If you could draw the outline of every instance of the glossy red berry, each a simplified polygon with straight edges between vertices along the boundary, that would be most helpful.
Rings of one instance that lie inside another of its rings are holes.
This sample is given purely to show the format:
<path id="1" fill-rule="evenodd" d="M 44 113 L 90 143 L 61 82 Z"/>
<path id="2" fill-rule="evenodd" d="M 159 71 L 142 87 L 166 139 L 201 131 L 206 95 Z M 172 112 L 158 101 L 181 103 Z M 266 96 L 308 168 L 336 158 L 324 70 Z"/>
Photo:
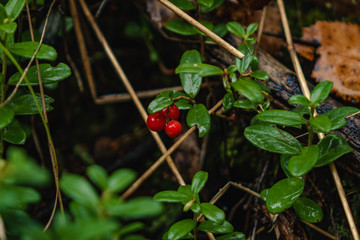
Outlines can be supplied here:
<path id="1" fill-rule="evenodd" d="M 166 120 L 164 116 L 159 113 L 153 113 L 155 114 L 150 114 L 147 119 L 147 125 L 150 130 L 158 132 L 164 129 L 166 125 Z"/>
<path id="2" fill-rule="evenodd" d="M 168 116 L 168 108 L 164 108 L 166 109 L 161 110 L 159 113 L 165 117 L 165 120 Z"/>
<path id="3" fill-rule="evenodd" d="M 180 135 L 182 130 L 182 127 L 180 123 L 176 120 L 172 120 L 166 125 L 165 129 L 165 133 L 171 138 L 174 138 Z"/>
<path id="4" fill-rule="evenodd" d="M 177 106 L 175 105 L 171 105 L 173 106 L 169 106 L 168 109 L 168 118 L 171 120 L 178 120 L 180 115 L 180 112 Z"/>

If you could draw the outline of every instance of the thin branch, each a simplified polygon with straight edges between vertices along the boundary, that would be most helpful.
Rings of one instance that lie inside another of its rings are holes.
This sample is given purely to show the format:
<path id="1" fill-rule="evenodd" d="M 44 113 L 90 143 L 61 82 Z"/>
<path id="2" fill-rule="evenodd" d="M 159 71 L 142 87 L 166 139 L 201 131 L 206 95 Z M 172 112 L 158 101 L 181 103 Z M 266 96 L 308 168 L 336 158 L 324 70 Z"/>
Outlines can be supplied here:
<path id="1" fill-rule="evenodd" d="M 199 22 L 183 11 L 173 4 L 167 0 L 157 0 L 167 7 L 173 11 L 182 18 L 198 29 L 217 43 L 229 52 L 240 59 L 241 59 L 245 56 L 241 52 L 231 45 L 218 36 Z"/>
<path id="2" fill-rule="evenodd" d="M 280 12 L 282 22 L 285 33 L 287 43 L 289 52 L 298 78 L 300 86 L 302 90 L 304 96 L 310 99 L 310 92 L 302 70 L 295 50 L 293 45 L 292 38 L 290 30 L 285 11 L 283 0 L 277 0 Z M 348 202 L 343 188 L 341 180 L 339 176 L 334 162 L 329 164 L 330 170 L 332 175 L 340 198 L 347 220 L 354 239 L 355 240 L 360 240 L 359 234 Z M 318 133 L 319 140 L 325 137 L 325 133 Z M 316 116 L 316 112 L 313 114 Z"/>
<path id="3" fill-rule="evenodd" d="M 84 0 L 79 0 L 81 6 L 87 19 L 91 25 L 95 33 L 102 45 L 104 49 L 115 69 L 122 81 L 130 95 L 133 101 L 141 115 L 144 121 L 146 122 L 148 116 L 145 109 L 137 96 L 128 79 L 116 58 L 114 54 L 101 31 L 86 4 Z M 169 155 L 163 158 L 166 158 L 168 164 L 175 176 L 180 185 L 186 185 L 182 177 L 173 161 Z M 158 133 L 151 131 L 151 135 L 152 134 L 158 146 L 164 155 L 167 151 L 167 150 Z"/>
<path id="4" fill-rule="evenodd" d="M 7 239 L 6 235 L 6 231 L 3 219 L 2 218 L 0 214 L 0 240 L 5 240 Z"/>
<path id="5" fill-rule="evenodd" d="M 260 22 L 258 32 L 257 31 L 256 46 L 254 52 L 255 57 L 257 54 L 258 48 L 259 48 L 262 35 L 264 27 L 265 19 L 266 19 L 267 11 L 268 6 L 266 4 L 263 8 L 263 9 Z"/>

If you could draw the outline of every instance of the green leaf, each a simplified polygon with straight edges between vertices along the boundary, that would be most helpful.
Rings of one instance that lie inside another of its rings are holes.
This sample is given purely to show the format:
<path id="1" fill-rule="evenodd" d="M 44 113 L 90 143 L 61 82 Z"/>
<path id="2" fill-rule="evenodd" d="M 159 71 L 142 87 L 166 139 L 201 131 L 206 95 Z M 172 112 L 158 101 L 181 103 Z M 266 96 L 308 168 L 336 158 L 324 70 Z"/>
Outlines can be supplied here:
<path id="1" fill-rule="evenodd" d="M 238 68 L 239 73 L 242 74 L 246 72 L 250 66 L 251 63 L 253 59 L 252 56 L 252 52 L 246 44 L 241 44 L 238 48 L 238 50 L 242 52 L 245 56 L 240 60 L 239 58 L 235 58 L 235 63 Z"/>
<path id="2" fill-rule="evenodd" d="M 26 134 L 24 130 L 20 124 L 16 119 L 12 119 L 14 120 L 9 124 L 6 127 L 3 131 L 1 135 L 2 139 L 7 142 L 14 144 L 24 144 L 26 140 Z"/>
<path id="3" fill-rule="evenodd" d="M 200 206 L 201 211 L 206 218 L 211 221 L 217 224 L 222 224 L 225 220 L 225 215 L 224 211 L 220 209 L 216 206 L 212 204 L 208 203 L 201 203 Z"/>
<path id="4" fill-rule="evenodd" d="M 252 56 L 250 66 L 252 71 L 256 71 L 258 68 L 258 58 L 256 56 Z"/>
<path id="5" fill-rule="evenodd" d="M 301 194 L 303 192 L 305 183 L 304 180 L 296 177 L 291 177 L 293 178 L 288 178 L 281 180 L 272 186 L 269 191 L 267 196 L 266 205 L 269 212 L 273 214 L 282 212 L 286 209 L 291 207 Z"/>
<path id="6" fill-rule="evenodd" d="M 9 106 L 13 108 L 15 112 L 15 115 L 25 115 L 38 114 L 39 112 L 33 97 L 31 94 L 26 94 L 21 96 L 20 96 L 13 99 L 9 104 Z M 49 104 L 55 101 L 50 97 L 45 95 L 46 110 L 49 111 L 53 109 Z M 41 96 L 37 93 L 36 97 L 40 105 L 42 111 L 42 105 Z"/>
<path id="7" fill-rule="evenodd" d="M 72 174 L 66 174 L 61 178 L 60 183 L 61 190 L 68 196 L 74 200 L 84 205 L 89 206 L 94 206 L 98 203 L 99 199 L 99 198 L 95 190 L 91 184 L 84 178 L 78 175 Z"/>
<path id="8" fill-rule="evenodd" d="M 192 196 L 181 192 L 168 190 L 169 191 L 163 191 L 156 194 L 153 198 L 154 200 L 162 202 L 181 202 L 181 203 L 190 201 L 193 199 Z"/>
<path id="9" fill-rule="evenodd" d="M 15 43 L 7 48 L 12 52 L 12 53 L 20 56 L 26 58 L 31 58 L 34 54 L 39 44 L 38 42 L 22 42 L 18 43 Z M 45 44 L 42 44 L 36 56 L 37 59 L 40 59 L 52 61 L 56 60 L 57 56 L 57 54 L 56 50 L 52 47 Z"/>
<path id="10" fill-rule="evenodd" d="M 296 213 L 300 218 L 308 222 L 313 223 L 317 223 L 321 221 L 323 217 L 323 213 L 321 207 L 315 202 L 310 199 L 306 198 L 300 198 L 295 201 L 294 206 L 293 206 Z"/>
<path id="11" fill-rule="evenodd" d="M 101 190 L 104 190 L 107 186 L 108 176 L 106 171 L 105 170 L 105 169 L 98 165 L 91 165 L 93 166 L 89 166 L 86 170 L 86 172 L 91 181 L 97 185 Z"/>
<path id="12" fill-rule="evenodd" d="M 233 107 L 247 109 L 256 109 L 257 105 L 257 104 L 251 102 L 250 100 L 246 99 L 239 99 L 234 102 Z"/>
<path id="13" fill-rule="evenodd" d="M 214 4 L 214 0 L 197 0 L 198 3 L 203 5 L 209 8 Z"/>
<path id="14" fill-rule="evenodd" d="M 17 26 L 17 23 L 15 22 L 10 22 L 12 23 L 4 24 L 0 25 L 0 30 L 9 34 L 14 34 L 16 30 Z"/>
<path id="15" fill-rule="evenodd" d="M 175 240 L 181 239 L 193 230 L 193 229 L 196 225 L 196 223 L 194 220 L 190 219 L 186 219 L 179 221 L 172 225 L 167 233 L 167 235 L 168 239 Z"/>
<path id="16" fill-rule="evenodd" d="M 174 19 L 169 21 L 165 24 L 165 28 L 169 30 L 178 34 L 189 36 L 190 35 L 194 35 L 198 34 L 198 33 L 194 27 L 190 24 L 183 20 L 178 19 Z"/>
<path id="17" fill-rule="evenodd" d="M 185 11 L 194 10 L 195 8 L 195 4 L 188 0 L 170 0 L 170 2 L 171 2 L 179 8 Z"/>
<path id="18" fill-rule="evenodd" d="M 117 236 L 124 236 L 124 235 L 136 232 L 138 232 L 144 229 L 145 228 L 145 224 L 141 222 L 134 222 L 129 224 L 120 227 L 122 228 L 117 231 Z"/>
<path id="19" fill-rule="evenodd" d="M 199 225 L 198 230 L 206 232 L 211 232 L 215 234 L 224 234 L 233 232 L 234 228 L 233 227 L 229 222 L 225 220 L 222 224 L 216 224 L 215 222 L 208 220 L 206 220 Z"/>
<path id="20" fill-rule="evenodd" d="M 171 89 L 170 91 L 166 91 L 162 92 L 156 96 L 156 97 L 149 105 L 147 110 L 149 114 L 152 114 L 160 111 L 173 104 L 173 102 L 171 96 Z"/>
<path id="21" fill-rule="evenodd" d="M 8 16 L 5 8 L 1 3 L 0 5 L 0 24 L 3 24 L 5 19 L 9 17 Z"/>
<path id="22" fill-rule="evenodd" d="M 213 31 L 214 33 L 220 37 L 224 37 L 227 33 L 228 31 L 225 24 L 218 24 L 214 26 Z"/>
<path id="23" fill-rule="evenodd" d="M 268 125 L 264 125 L 255 125 L 247 127 L 244 132 L 245 136 L 251 143 L 260 148 L 268 151 L 277 153 L 294 155 L 295 154 L 299 154 L 302 147 L 301 143 L 290 134 L 280 129 L 276 129 L 275 127 Z"/>
<path id="24" fill-rule="evenodd" d="M 231 109 L 233 107 L 234 101 L 235 101 L 232 93 L 227 93 L 224 95 L 223 102 L 223 106 L 226 111 Z"/>
<path id="25" fill-rule="evenodd" d="M 317 144 L 319 148 L 319 158 L 314 167 L 318 167 L 326 165 L 329 163 L 334 161 L 345 154 L 349 153 L 354 151 L 349 145 L 346 140 L 342 136 L 335 134 L 328 134 Z"/>
<path id="26" fill-rule="evenodd" d="M 286 176 L 290 178 L 290 177 L 294 177 L 291 173 L 288 168 L 288 163 L 290 159 L 293 156 L 291 155 L 282 154 L 280 158 L 280 164 L 282 169 Z"/>
<path id="27" fill-rule="evenodd" d="M 310 106 L 311 104 L 309 99 L 303 95 L 294 95 L 288 100 L 289 104 L 298 104 L 304 106 Z"/>
<path id="28" fill-rule="evenodd" d="M 199 133 L 199 137 L 201 138 L 203 137 L 209 132 L 211 124 L 211 119 L 207 109 L 203 104 L 195 104 L 189 111 L 187 115 L 186 120 L 188 126 L 191 127 L 195 125 L 198 127 Z"/>
<path id="29" fill-rule="evenodd" d="M 69 77 L 71 74 L 71 70 L 67 65 L 63 63 L 59 63 L 56 67 L 53 67 L 49 64 L 41 64 L 39 65 L 42 82 L 44 84 L 52 84 L 65 79 Z M 26 75 L 31 85 L 35 86 L 39 85 L 37 67 L 35 66 L 31 66 L 28 71 L 27 75 Z M 22 74 L 18 72 L 12 75 L 9 80 L 9 85 L 16 85 L 19 80 L 20 80 Z M 27 86 L 27 82 L 23 81 L 20 86 Z"/>
<path id="30" fill-rule="evenodd" d="M 328 117 L 330 119 L 331 123 L 331 131 L 344 127 L 347 123 L 345 119 L 346 116 L 353 114 L 360 111 L 360 109 L 353 107 L 343 107 L 339 108 L 333 109 L 321 115 Z"/>
<path id="31" fill-rule="evenodd" d="M 203 171 L 198 171 L 194 176 L 192 180 L 191 189 L 195 194 L 198 194 L 202 189 L 206 183 L 208 178 L 208 173 Z"/>
<path id="32" fill-rule="evenodd" d="M 130 169 L 127 169 L 123 168 L 125 169 L 120 169 L 114 172 L 109 176 L 107 186 L 107 190 L 114 193 L 120 192 L 130 185 L 136 178 L 136 172 Z"/>
<path id="33" fill-rule="evenodd" d="M 202 77 L 197 73 L 180 73 L 179 75 L 181 82 L 181 84 L 186 94 L 193 98 L 197 95 L 201 87 L 202 79 Z M 187 50 L 182 56 L 180 62 L 180 64 L 185 63 L 201 63 L 201 57 L 200 53 L 196 50 Z"/>
<path id="34" fill-rule="evenodd" d="M 180 111 L 183 110 L 189 110 L 192 106 L 187 99 L 181 99 L 179 100 L 174 103 L 178 108 Z"/>
<path id="35" fill-rule="evenodd" d="M 175 73 L 177 74 L 182 73 L 186 73 L 199 74 L 200 77 L 210 76 L 219 75 L 223 75 L 223 71 L 219 68 L 215 66 L 209 64 L 199 63 L 182 63 L 176 68 Z"/>
<path id="36" fill-rule="evenodd" d="M 302 148 L 301 150 L 301 154 L 294 156 L 291 157 L 288 163 L 288 169 L 293 176 L 301 176 L 310 171 L 315 164 L 318 159 L 319 155 L 319 149 L 317 145 L 310 145 L 312 146 L 307 146 Z"/>
<path id="37" fill-rule="evenodd" d="M 323 102 L 327 98 L 330 93 L 333 83 L 329 81 L 323 81 L 315 86 L 311 93 L 310 101 L 312 106 L 317 106 Z"/>
<path id="38" fill-rule="evenodd" d="M 245 36 L 245 30 L 243 26 L 237 22 L 231 21 L 226 24 L 226 28 L 227 28 L 229 32 L 233 33 L 233 34 L 242 38 L 246 37 Z"/>
<path id="39" fill-rule="evenodd" d="M 306 120 L 300 115 L 294 112 L 289 111 L 285 110 L 267 110 L 262 112 L 257 115 L 257 118 L 262 121 L 271 123 L 279 125 L 296 127 L 301 129 L 301 125 L 306 123 Z"/>
<path id="40" fill-rule="evenodd" d="M 248 99 L 253 103 L 259 104 L 263 101 L 264 97 L 263 93 L 261 92 L 261 88 L 259 84 L 251 79 L 249 78 L 245 78 L 243 79 L 239 79 L 238 81 L 229 84 L 237 91 Z"/>
<path id="41" fill-rule="evenodd" d="M 5 186 L 7 185 L 0 187 L 0 209 L 2 213 L 4 211 L 3 210 L 8 208 L 25 209 L 27 204 L 40 202 L 41 196 L 37 191 L 32 188 L 16 186 L 17 185 L 9 186 Z"/>
<path id="42" fill-rule="evenodd" d="M 314 128 L 314 131 L 317 132 L 321 132 L 328 133 L 330 130 L 331 132 L 332 125 L 331 120 L 327 117 L 323 115 L 318 115 L 315 117 L 310 117 L 309 122 Z"/>
<path id="43" fill-rule="evenodd" d="M 246 36 L 249 36 L 257 30 L 258 26 L 258 24 L 256 23 L 251 23 L 246 29 Z"/>
<path id="44" fill-rule="evenodd" d="M 267 81 L 269 80 L 269 75 L 264 71 L 255 71 L 251 74 L 251 78 L 252 76 L 253 78 L 262 80 Z"/>
<path id="45" fill-rule="evenodd" d="M 310 107 L 303 106 L 299 106 L 301 107 L 297 107 L 291 110 L 292 111 L 301 115 L 310 115 L 311 113 L 310 109 L 308 108 Z"/>
<path id="46" fill-rule="evenodd" d="M 109 215 L 114 216 L 120 217 L 127 220 L 146 218 L 153 217 L 159 215 L 164 209 L 162 204 L 153 200 L 151 197 L 139 197 L 127 201 L 127 202 L 106 206 L 106 210 Z"/>
<path id="47" fill-rule="evenodd" d="M 5 7 L 8 17 L 11 22 L 18 18 L 18 17 L 22 11 L 25 5 L 26 0 L 10 0 L 6 3 Z"/>
<path id="48" fill-rule="evenodd" d="M 1 108 L 0 109 L 0 130 L 4 128 L 9 124 L 11 123 L 14 118 L 15 114 L 14 110 L 10 107 L 9 106 L 5 106 Z"/>
<path id="49" fill-rule="evenodd" d="M 205 6 L 207 5 L 202 5 L 200 6 L 200 10 L 201 12 L 206 13 L 212 11 L 217 8 L 222 4 L 224 0 L 214 0 L 214 2 L 212 6 L 210 7 Z"/>
<path id="50" fill-rule="evenodd" d="M 266 201 L 269 190 L 268 188 L 265 189 L 260 192 L 260 196 L 262 200 L 263 199 L 265 201 Z"/>

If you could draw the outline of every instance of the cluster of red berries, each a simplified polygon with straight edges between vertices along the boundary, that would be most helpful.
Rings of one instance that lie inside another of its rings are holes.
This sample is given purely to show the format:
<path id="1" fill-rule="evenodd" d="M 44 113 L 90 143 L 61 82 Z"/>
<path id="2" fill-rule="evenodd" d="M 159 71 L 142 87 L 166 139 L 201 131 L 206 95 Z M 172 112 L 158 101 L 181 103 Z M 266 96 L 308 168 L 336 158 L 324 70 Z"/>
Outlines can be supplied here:
<path id="1" fill-rule="evenodd" d="M 180 111 L 176 105 L 173 105 L 166 108 L 159 112 L 152 114 L 149 115 L 147 119 L 147 125 L 150 130 L 158 132 L 164 130 L 165 128 L 165 131 L 166 135 L 172 138 L 174 138 L 180 135 L 182 130 L 182 126 L 178 120 L 180 115 Z"/>

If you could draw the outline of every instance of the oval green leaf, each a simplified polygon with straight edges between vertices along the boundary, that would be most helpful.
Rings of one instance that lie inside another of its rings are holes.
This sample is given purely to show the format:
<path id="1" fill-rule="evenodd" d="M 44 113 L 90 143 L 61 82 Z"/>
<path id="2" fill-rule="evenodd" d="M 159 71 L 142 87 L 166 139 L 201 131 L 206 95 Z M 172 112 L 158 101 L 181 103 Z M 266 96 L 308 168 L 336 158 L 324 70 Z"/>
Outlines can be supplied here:
<path id="1" fill-rule="evenodd" d="M 309 122 L 314 128 L 314 131 L 317 132 L 322 132 L 327 133 L 332 130 L 332 125 L 331 120 L 327 117 L 323 115 L 318 115 L 315 117 L 310 117 Z"/>
<path id="2" fill-rule="evenodd" d="M 246 99 L 239 99 L 234 102 L 233 107 L 247 109 L 256 109 L 257 105 L 257 104 L 251 102 L 250 100 Z"/>
<path id="3" fill-rule="evenodd" d="M 17 28 L 17 23 L 15 22 L 10 22 L 12 23 L 4 24 L 0 25 L 0 30 L 9 34 L 14 34 Z"/>
<path id="4" fill-rule="evenodd" d="M 109 176 L 107 184 L 107 190 L 114 193 L 119 192 L 120 192 L 130 185 L 136 178 L 136 172 L 130 169 L 128 169 L 122 168 L 124 169 L 120 169 L 114 172 Z"/>
<path id="5" fill-rule="evenodd" d="M 106 171 L 105 170 L 105 169 L 98 165 L 91 165 L 93 166 L 89 166 L 86 170 L 86 172 L 91 181 L 97 185 L 101 190 L 105 190 L 105 189 L 107 186 L 108 176 Z"/>
<path id="6" fill-rule="evenodd" d="M 333 83 L 329 81 L 323 81 L 315 86 L 311 93 L 310 102 L 311 100 L 311 105 L 315 107 L 322 103 L 328 96 L 330 92 L 333 85 Z"/>
<path id="7" fill-rule="evenodd" d="M 290 173 L 294 176 L 301 176 L 310 171 L 317 161 L 319 157 L 319 149 L 317 145 L 310 145 L 312 146 L 307 146 L 302 148 L 301 150 L 301 154 L 294 156 L 292 156 L 289 160 L 288 165 L 288 169 Z"/>
<path id="8" fill-rule="evenodd" d="M 7 48 L 12 52 L 12 53 L 20 56 L 26 58 L 32 58 L 39 44 L 38 42 L 21 42 L 19 43 L 15 43 Z M 57 54 L 56 50 L 52 47 L 45 44 L 42 44 L 36 56 L 37 59 L 40 59 L 52 61 L 56 60 L 57 56 Z"/>
<path id="9" fill-rule="evenodd" d="M 260 195 L 261 199 L 262 199 L 266 202 L 267 197 L 269 190 L 268 188 L 263 190 L 260 192 Z"/>
<path id="10" fill-rule="evenodd" d="M 190 24 L 183 20 L 178 19 L 174 19 L 169 21 L 165 24 L 165 28 L 169 30 L 178 34 L 189 36 L 190 35 L 194 35 L 198 34 L 198 33 L 194 27 Z"/>
<path id="11" fill-rule="evenodd" d="M 22 11 L 25 5 L 26 0 L 10 0 L 6 3 L 5 7 L 8 17 L 11 22 L 18 18 L 18 17 Z"/>
<path id="12" fill-rule="evenodd" d="M 214 0 L 197 0 L 198 3 L 203 5 L 209 8 L 214 4 Z"/>
<path id="13" fill-rule="evenodd" d="M 251 78 L 252 76 L 253 78 L 262 80 L 267 81 L 269 80 L 269 75 L 264 71 L 255 71 L 251 74 Z"/>
<path id="14" fill-rule="evenodd" d="M 225 220 L 222 224 L 216 224 L 215 222 L 208 220 L 206 220 L 199 225 L 198 230 L 206 232 L 211 232 L 215 234 L 224 234 L 233 232 L 234 228 L 233 227 L 229 222 Z"/>
<path id="15" fill-rule="evenodd" d="M 9 104 L 9 106 L 13 108 L 15 112 L 15 115 L 26 115 L 37 114 L 40 112 L 39 111 L 32 95 L 30 94 L 27 94 L 14 98 Z M 50 105 L 50 103 L 55 102 L 53 101 L 55 100 L 50 97 L 45 95 L 46 110 L 49 111 L 53 109 Z M 36 97 L 40 105 L 42 112 L 42 104 L 41 97 L 40 95 L 36 95 Z"/>
<path id="16" fill-rule="evenodd" d="M 84 205 L 89 206 L 94 206 L 98 203 L 99 199 L 97 193 L 91 184 L 84 178 L 78 175 L 72 174 L 66 174 L 61 178 L 60 183 L 61 190 L 68 196 L 74 200 Z"/>
<path id="17" fill-rule="evenodd" d="M 65 79 L 69 77 L 71 74 L 71 69 L 67 65 L 63 63 L 59 63 L 56 67 L 53 67 L 49 64 L 41 64 L 39 65 L 42 82 L 44 84 L 52 84 Z M 39 85 L 38 77 L 37 66 L 31 66 L 28 71 L 27 75 L 26 75 L 31 85 L 35 86 Z M 20 79 L 22 74 L 18 72 L 12 75 L 9 80 L 9 85 L 16 85 L 19 80 Z M 21 86 L 25 86 L 28 84 L 24 81 L 19 85 Z"/>
<path id="18" fill-rule="evenodd" d="M 244 55 L 244 57 L 240 60 L 239 58 L 235 58 L 235 63 L 238 68 L 239 73 L 242 74 L 246 72 L 250 66 L 250 65 L 253 60 L 252 52 L 246 44 L 241 44 L 238 48 L 238 50 L 242 52 Z"/>
<path id="19" fill-rule="evenodd" d="M 344 127 L 347 123 L 345 119 L 346 116 L 353 114 L 360 111 L 360 109 L 353 107 L 343 107 L 339 108 L 333 109 L 321 115 L 328 117 L 330 119 L 331 123 L 331 131 Z"/>
<path id="20" fill-rule="evenodd" d="M 186 118 L 187 124 L 190 128 L 191 127 L 195 125 L 198 127 L 199 133 L 199 137 L 201 138 L 203 137 L 209 132 L 211 124 L 211 119 L 207 109 L 203 104 L 195 104 L 189 111 Z"/>
<path id="21" fill-rule="evenodd" d="M 286 126 L 290 126 L 294 127 L 301 128 L 301 125 L 306 123 L 306 120 L 300 115 L 294 112 L 283 110 L 268 110 L 262 112 L 257 115 L 257 118 L 262 121 L 279 125 Z"/>
<path id="22" fill-rule="evenodd" d="M 201 211 L 206 218 L 211 221 L 216 223 L 217 224 L 222 224 L 225 220 L 225 215 L 224 211 L 220 209 L 216 206 L 212 204 L 208 203 L 201 203 L 200 206 Z"/>
<path id="23" fill-rule="evenodd" d="M 343 155 L 354 151 L 349 145 L 346 140 L 342 136 L 335 134 L 329 134 L 324 137 L 317 145 L 319 148 L 319 158 L 317 162 L 315 163 L 315 167 L 318 167 L 326 165 L 329 163 L 334 161 Z"/>
<path id="24" fill-rule="evenodd" d="M 269 191 L 267 196 L 266 205 L 270 213 L 274 214 L 283 212 L 286 209 L 291 207 L 301 194 L 303 192 L 305 183 L 302 179 L 295 177 L 291 177 L 293 178 L 288 178 L 281 180 L 272 186 Z"/>
<path id="25" fill-rule="evenodd" d="M 170 2 L 171 2 L 179 8 L 185 11 L 194 10 L 195 8 L 195 4 L 188 0 L 170 0 Z"/>
<path id="26" fill-rule="evenodd" d="M 24 130 L 20 124 L 16 119 L 12 119 L 14 120 L 9 124 L 6 127 L 3 131 L 1 135 L 2 139 L 7 142 L 14 144 L 24 144 L 26 140 L 26 134 Z"/>
<path id="27" fill-rule="evenodd" d="M 265 125 L 261 124 L 259 125 L 255 125 L 247 127 L 244 132 L 245 136 L 251 143 L 260 148 L 268 151 L 283 154 L 288 154 L 292 155 L 299 154 L 302 147 L 301 143 L 290 134 L 280 129 L 276 129 L 276 128 L 270 125 Z"/>
<path id="28" fill-rule="evenodd" d="M 150 103 L 147 109 L 148 113 L 151 114 L 158 112 L 173 104 L 173 102 L 171 96 L 170 97 L 171 91 L 164 91 L 157 95 L 155 99 Z"/>
<path id="29" fill-rule="evenodd" d="M 315 202 L 310 199 L 306 198 L 300 198 L 295 201 L 294 206 L 293 206 L 296 213 L 300 218 L 308 222 L 313 223 L 317 223 L 321 221 L 323 217 L 323 213 L 321 207 Z"/>
<path id="30" fill-rule="evenodd" d="M 203 171 L 198 171 L 194 176 L 192 180 L 191 189 L 195 194 L 198 194 L 202 189 L 206 183 L 208 178 L 208 173 Z"/>
<path id="31" fill-rule="evenodd" d="M 257 30 L 258 26 L 258 24 L 256 23 L 251 23 L 246 29 L 246 36 L 249 36 Z"/>
<path id="32" fill-rule="evenodd" d="M 5 106 L 1 108 L 0 109 L 0 130 L 4 128 L 9 124 L 11 123 L 14 118 L 15 114 L 14 110 L 10 107 L 9 106 Z"/>
<path id="33" fill-rule="evenodd" d="M 261 92 L 261 88 L 259 84 L 253 80 L 249 78 L 243 78 L 245 79 L 240 79 L 234 83 L 230 83 L 231 86 L 237 91 L 244 96 L 253 103 L 258 104 L 262 102 L 264 98 L 264 94 Z"/>
<path id="34" fill-rule="evenodd" d="M 186 94 L 193 98 L 197 95 L 200 89 L 202 81 L 202 77 L 197 73 L 180 73 L 179 75 L 181 83 L 182 86 Z M 182 56 L 180 62 L 180 64 L 185 63 L 201 63 L 201 57 L 200 53 L 196 50 L 187 50 Z"/>
<path id="35" fill-rule="evenodd" d="M 138 197 L 127 201 L 123 203 L 121 201 L 120 203 L 106 206 L 106 211 L 109 215 L 114 216 L 120 217 L 127 220 L 154 217 L 161 213 L 164 209 L 162 204 L 153 200 L 151 197 Z"/>
<path id="36" fill-rule="evenodd" d="M 233 33 L 233 34 L 242 38 L 246 37 L 245 36 L 245 30 L 243 26 L 237 22 L 231 21 L 226 24 L 226 28 L 227 28 L 229 32 Z"/>
<path id="37" fill-rule="evenodd" d="M 290 172 L 288 168 L 288 163 L 290 159 L 293 156 L 291 155 L 282 154 L 280 158 L 280 165 L 283 171 L 287 177 L 294 177 Z"/>
<path id="38" fill-rule="evenodd" d="M 304 106 L 310 106 L 311 104 L 310 100 L 306 97 L 302 95 L 294 95 L 288 100 L 289 104 L 298 104 Z"/>
<path id="39" fill-rule="evenodd" d="M 232 93 L 227 93 L 224 95 L 223 102 L 223 106 L 226 111 L 231 109 L 233 107 L 234 101 L 235 101 Z"/>
<path id="40" fill-rule="evenodd" d="M 168 239 L 177 240 L 182 238 L 192 231 L 195 226 L 196 226 L 196 222 L 194 220 L 190 219 L 184 219 L 172 225 L 167 233 L 168 235 Z"/>
<path id="41" fill-rule="evenodd" d="M 223 75 L 223 71 L 218 67 L 213 65 L 201 63 L 182 63 L 176 68 L 175 73 L 177 74 L 182 73 L 186 73 L 199 74 L 200 77 L 210 76 L 219 75 Z"/>
<path id="42" fill-rule="evenodd" d="M 153 196 L 154 200 L 162 202 L 188 202 L 192 200 L 192 196 L 181 192 L 168 190 L 169 191 L 164 191 L 157 193 L 154 197 Z"/>

